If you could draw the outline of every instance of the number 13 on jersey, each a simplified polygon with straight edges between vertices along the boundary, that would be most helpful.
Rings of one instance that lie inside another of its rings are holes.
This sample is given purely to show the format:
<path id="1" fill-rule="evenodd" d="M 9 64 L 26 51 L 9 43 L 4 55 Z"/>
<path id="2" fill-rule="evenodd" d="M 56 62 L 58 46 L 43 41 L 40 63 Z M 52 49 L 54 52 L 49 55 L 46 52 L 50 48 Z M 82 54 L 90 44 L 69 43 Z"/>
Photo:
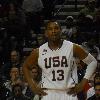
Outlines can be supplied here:
<path id="1" fill-rule="evenodd" d="M 52 57 L 46 58 L 44 60 L 45 64 L 45 68 L 48 68 L 46 69 L 53 67 L 68 67 L 67 63 L 67 59 L 66 56 L 62 56 L 60 60 L 60 57 L 58 56 L 54 57 Z M 53 70 L 52 73 L 53 76 L 52 81 L 60 81 L 64 80 L 64 70 L 59 69 L 57 70 Z"/>

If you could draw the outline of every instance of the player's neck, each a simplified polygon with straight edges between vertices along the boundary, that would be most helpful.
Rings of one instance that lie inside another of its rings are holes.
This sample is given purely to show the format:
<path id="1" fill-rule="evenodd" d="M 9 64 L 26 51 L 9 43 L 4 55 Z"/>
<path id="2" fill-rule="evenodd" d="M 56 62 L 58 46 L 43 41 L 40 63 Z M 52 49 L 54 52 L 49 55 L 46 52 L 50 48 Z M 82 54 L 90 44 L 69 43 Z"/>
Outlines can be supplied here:
<path id="1" fill-rule="evenodd" d="M 64 41 L 60 40 L 56 42 L 48 42 L 48 45 L 51 50 L 55 50 L 60 49 L 63 43 L 63 42 Z"/>

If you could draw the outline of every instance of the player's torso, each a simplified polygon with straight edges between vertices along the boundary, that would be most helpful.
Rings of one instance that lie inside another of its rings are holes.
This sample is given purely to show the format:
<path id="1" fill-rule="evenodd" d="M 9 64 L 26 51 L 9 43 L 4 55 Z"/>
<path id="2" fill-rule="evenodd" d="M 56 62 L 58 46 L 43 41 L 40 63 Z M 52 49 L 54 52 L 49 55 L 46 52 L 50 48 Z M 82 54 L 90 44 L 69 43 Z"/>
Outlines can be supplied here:
<path id="1" fill-rule="evenodd" d="M 67 84 L 68 79 L 69 77 L 72 64 L 71 60 L 73 56 L 73 44 L 71 42 L 67 41 L 63 41 L 63 44 L 60 49 L 55 50 L 51 50 L 48 46 L 48 43 L 46 43 L 39 48 L 39 56 L 38 63 L 39 65 L 42 69 L 42 81 L 43 87 L 56 88 L 65 88 Z"/>

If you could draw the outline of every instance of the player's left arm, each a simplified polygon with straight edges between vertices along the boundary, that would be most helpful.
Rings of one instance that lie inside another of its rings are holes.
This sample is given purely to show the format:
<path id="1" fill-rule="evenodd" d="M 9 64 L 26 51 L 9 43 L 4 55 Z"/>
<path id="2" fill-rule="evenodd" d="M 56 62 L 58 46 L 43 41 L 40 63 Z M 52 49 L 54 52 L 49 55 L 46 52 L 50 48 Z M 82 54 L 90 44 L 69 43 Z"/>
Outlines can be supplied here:
<path id="1" fill-rule="evenodd" d="M 80 46 L 76 44 L 73 44 L 73 55 L 81 60 L 86 64 L 87 64 L 87 67 L 86 72 L 82 80 L 79 84 L 77 84 L 73 90 L 73 93 L 70 94 L 72 94 L 77 93 L 83 90 L 83 89 L 85 85 L 88 81 L 92 75 L 94 73 L 97 66 L 97 62 L 95 58 L 89 53 L 86 51 Z"/>
<path id="2" fill-rule="evenodd" d="M 86 65 L 87 63 L 87 67 L 86 72 L 84 78 L 86 78 L 88 81 L 94 72 L 97 66 L 97 62 L 95 58 L 92 56 L 94 55 L 92 55 L 86 51 L 80 46 L 76 44 L 74 44 L 73 49 L 74 55 L 84 62 Z"/>

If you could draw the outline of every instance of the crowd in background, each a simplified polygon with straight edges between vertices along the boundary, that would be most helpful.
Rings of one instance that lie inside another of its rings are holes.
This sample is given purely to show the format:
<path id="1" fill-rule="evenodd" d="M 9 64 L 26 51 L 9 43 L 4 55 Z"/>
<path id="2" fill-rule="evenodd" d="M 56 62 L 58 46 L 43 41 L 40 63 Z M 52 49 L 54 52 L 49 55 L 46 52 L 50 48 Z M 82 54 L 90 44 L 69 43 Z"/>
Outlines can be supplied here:
<path id="1" fill-rule="evenodd" d="M 44 20 L 47 19 L 51 19 L 55 17 L 53 15 L 54 11 L 54 7 L 56 3 L 61 4 L 66 0 L 55 0 L 51 0 L 40 0 L 0 0 L 0 96 L 1 100 L 39 100 L 40 98 L 32 92 L 25 79 L 22 70 L 22 65 L 25 59 L 29 54 L 32 49 L 30 48 L 36 48 L 38 47 L 46 41 L 43 34 L 44 32 L 41 28 L 44 24 Z M 92 53 L 97 60 L 98 62 L 97 70 L 96 71 L 84 90 L 84 91 L 77 96 L 82 97 L 79 95 L 83 95 L 85 99 L 88 98 L 88 100 L 100 100 L 98 99 L 93 99 L 99 97 L 100 99 L 100 5 L 99 0 L 87 0 L 87 2 L 82 10 L 81 8 L 78 15 L 76 19 L 72 16 L 66 16 L 65 22 L 66 26 L 66 27 L 62 29 L 62 39 L 66 39 L 79 44 L 88 51 Z M 36 67 L 31 70 L 33 80 L 35 80 L 40 86 L 41 74 L 41 68 L 39 73 Z M 81 80 L 84 75 L 86 67 L 86 66 L 83 62 L 79 61 L 76 60 L 78 66 L 82 66 L 81 69 L 78 69 L 79 82 Z"/>

